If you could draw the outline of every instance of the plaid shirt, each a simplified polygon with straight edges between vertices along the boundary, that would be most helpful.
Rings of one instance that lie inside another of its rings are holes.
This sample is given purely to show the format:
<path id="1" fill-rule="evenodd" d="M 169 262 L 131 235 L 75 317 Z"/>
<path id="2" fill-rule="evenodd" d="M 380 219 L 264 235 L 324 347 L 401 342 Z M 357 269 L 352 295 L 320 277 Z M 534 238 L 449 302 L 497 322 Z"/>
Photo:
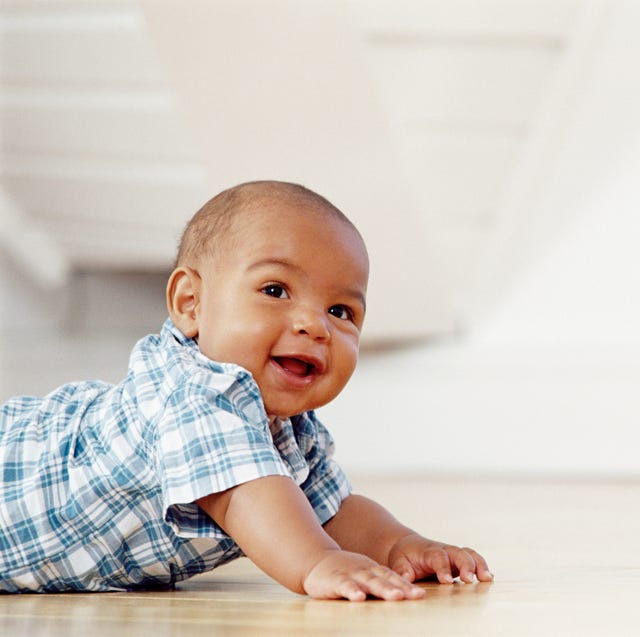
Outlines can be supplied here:
<path id="1" fill-rule="evenodd" d="M 20 397 L 9 400 L 0 411 L 0 591 L 120 590 L 141 587 L 166 587 L 242 555 L 240 548 L 193 501 L 250 480 L 271 475 L 291 476 L 302 488 L 322 524 L 333 516 L 351 489 L 340 467 L 332 460 L 333 440 L 311 412 L 269 425 L 257 387 L 251 375 L 238 365 L 214 363 L 199 352 L 196 342 L 185 337 L 168 319 L 159 335 L 145 336 L 132 351 L 127 379 L 117 385 L 95 382 L 69 383 L 43 398 Z"/>

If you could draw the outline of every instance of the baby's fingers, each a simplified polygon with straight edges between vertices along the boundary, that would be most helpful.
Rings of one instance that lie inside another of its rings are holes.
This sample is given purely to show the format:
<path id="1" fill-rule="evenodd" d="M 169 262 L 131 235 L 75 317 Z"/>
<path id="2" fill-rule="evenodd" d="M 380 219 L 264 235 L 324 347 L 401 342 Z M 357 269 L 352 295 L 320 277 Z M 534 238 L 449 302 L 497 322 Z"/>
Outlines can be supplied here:
<path id="1" fill-rule="evenodd" d="M 475 576 L 480 581 L 492 581 L 493 577 L 483 557 L 474 550 L 468 547 L 462 548 L 452 547 L 448 547 L 448 551 L 454 571 L 458 572 L 461 580 L 466 583 L 473 583 Z"/>
<path id="2" fill-rule="evenodd" d="M 423 577 L 434 574 L 441 584 L 452 584 L 455 577 L 459 576 L 462 581 L 469 583 L 474 580 L 475 566 L 475 560 L 461 548 L 445 545 L 437 545 L 431 547 L 423 553 L 421 559 L 415 562 L 419 572 L 417 577 Z M 394 563 L 394 569 L 397 569 Z"/>
<path id="3" fill-rule="evenodd" d="M 336 585 L 335 595 L 330 595 L 330 597 L 337 598 L 343 598 L 352 601 L 364 601 L 367 596 L 367 592 L 355 581 L 351 579 L 344 579 L 337 587 Z"/>
<path id="4" fill-rule="evenodd" d="M 468 580 L 463 577 L 462 569 L 460 569 L 461 577 L 464 581 L 473 581 L 474 572 L 479 581 L 486 582 L 493 581 L 494 577 L 489 568 L 484 558 L 473 549 L 466 547 L 461 550 L 472 558 L 475 568 L 469 575 L 469 571 L 465 572 L 466 577 L 467 576 L 471 578 Z"/>
<path id="5" fill-rule="evenodd" d="M 424 596 L 424 591 L 389 569 L 362 555 L 341 551 L 329 551 L 325 557 L 320 560 L 308 574 L 303 585 L 305 592 L 316 599 L 328 599 L 345 598 L 351 601 L 362 601 L 369 595 L 388 600 L 417 599 Z"/>
<path id="6" fill-rule="evenodd" d="M 418 599 L 423 597 L 425 593 L 424 590 L 412 584 L 404 578 L 387 568 L 383 567 L 377 567 L 370 570 L 364 571 L 354 574 L 354 579 L 362 589 L 370 595 L 386 600 Z"/>
<path id="7" fill-rule="evenodd" d="M 430 550 L 425 557 L 427 568 L 424 572 L 432 571 L 437 577 L 438 581 L 442 584 L 449 584 L 453 583 L 454 576 L 460 571 L 456 568 L 457 572 L 452 572 L 452 561 L 455 566 L 455 561 L 450 558 L 450 556 L 444 548 L 439 548 Z"/>

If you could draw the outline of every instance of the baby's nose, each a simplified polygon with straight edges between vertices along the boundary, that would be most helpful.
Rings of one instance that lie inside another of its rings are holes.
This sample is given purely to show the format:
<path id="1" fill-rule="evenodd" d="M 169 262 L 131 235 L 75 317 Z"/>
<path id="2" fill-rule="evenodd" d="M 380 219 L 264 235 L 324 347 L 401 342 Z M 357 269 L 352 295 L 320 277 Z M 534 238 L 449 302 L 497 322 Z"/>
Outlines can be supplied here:
<path id="1" fill-rule="evenodd" d="M 320 312 L 309 309 L 300 309 L 295 315 L 293 322 L 293 329 L 295 333 L 303 335 L 305 334 L 316 340 L 324 341 L 329 339 L 330 333 L 328 323 L 328 317 L 325 312 Z"/>

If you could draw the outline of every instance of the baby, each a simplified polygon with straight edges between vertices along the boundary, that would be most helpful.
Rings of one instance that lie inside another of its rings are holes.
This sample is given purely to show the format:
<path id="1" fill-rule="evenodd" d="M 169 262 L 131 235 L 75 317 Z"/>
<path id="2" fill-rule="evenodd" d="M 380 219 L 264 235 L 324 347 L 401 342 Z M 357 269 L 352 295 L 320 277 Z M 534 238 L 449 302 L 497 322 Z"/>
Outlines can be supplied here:
<path id="1" fill-rule="evenodd" d="M 369 261 L 363 240 L 351 222 L 327 200 L 302 186 L 281 182 L 252 182 L 227 190 L 208 202 L 187 225 L 167 288 L 168 318 L 160 334 L 143 338 L 132 351 L 127 378 L 116 386 L 96 381 L 68 384 L 43 397 L 11 398 L 0 410 L 0 591 L 102 591 L 165 587 L 244 555 L 288 589 L 317 598 L 363 600 L 369 595 L 387 600 L 419 599 L 425 591 L 412 582 L 434 575 L 442 583 L 493 579 L 484 559 L 474 551 L 426 539 L 400 523 L 379 504 L 352 492 L 344 473 L 332 458 L 334 441 L 312 411 L 337 397 L 354 371 L 365 313 Z"/>

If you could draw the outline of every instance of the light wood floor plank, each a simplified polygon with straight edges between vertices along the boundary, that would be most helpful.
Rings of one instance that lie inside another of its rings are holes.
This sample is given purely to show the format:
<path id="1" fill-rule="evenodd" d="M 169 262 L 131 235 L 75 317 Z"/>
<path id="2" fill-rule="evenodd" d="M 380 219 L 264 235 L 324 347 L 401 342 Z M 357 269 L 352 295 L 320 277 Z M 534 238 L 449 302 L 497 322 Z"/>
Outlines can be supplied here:
<path id="1" fill-rule="evenodd" d="M 337 635 L 388 636 L 423 635 L 471 636 L 478 635 L 593 635 L 638 636 L 640 628 L 640 483 L 460 480 L 426 479 L 355 480 L 356 489 L 383 502 L 400 517 L 429 536 L 462 544 L 471 544 L 486 556 L 497 579 L 491 584 L 424 585 L 428 593 L 424 600 L 413 602 L 368 602 L 316 601 L 291 593 L 269 579 L 244 559 L 181 584 L 175 591 L 140 593 L 0 596 L 0 636 L 5 637 L 87 637 L 152 635 L 158 637 L 219 636 L 316 636 Z"/>

